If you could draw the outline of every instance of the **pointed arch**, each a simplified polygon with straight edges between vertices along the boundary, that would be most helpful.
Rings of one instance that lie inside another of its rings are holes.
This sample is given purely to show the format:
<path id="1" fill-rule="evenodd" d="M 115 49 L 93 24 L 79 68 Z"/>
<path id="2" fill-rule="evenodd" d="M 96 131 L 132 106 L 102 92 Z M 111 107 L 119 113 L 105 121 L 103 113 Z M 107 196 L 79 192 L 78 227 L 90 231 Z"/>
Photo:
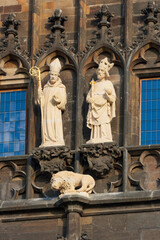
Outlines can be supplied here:
<path id="1" fill-rule="evenodd" d="M 18 84 L 23 84 L 25 78 L 25 82 L 28 83 L 29 83 L 30 80 L 29 75 L 29 70 L 30 66 L 27 60 L 20 55 L 15 53 L 14 51 L 5 51 L 4 53 L 0 55 L 0 75 L 1 85 Z M 8 81 L 10 82 L 7 82 Z"/>
<path id="2" fill-rule="evenodd" d="M 88 68 L 92 67 L 92 65 L 95 66 L 94 62 L 95 63 L 98 64 L 98 57 L 101 53 L 106 52 L 110 55 L 111 61 L 120 66 L 124 69 L 125 65 L 125 61 L 123 57 L 120 52 L 115 49 L 114 47 L 109 44 L 105 43 L 101 42 L 103 43 L 99 43 L 87 53 L 80 63 L 80 73 L 81 71 L 83 76 L 83 72 Z M 87 65 L 90 61 L 91 63 L 88 67 Z M 91 59 L 92 58 L 94 59 Z"/>
<path id="3" fill-rule="evenodd" d="M 137 64 L 142 62 L 145 63 L 146 61 L 145 57 L 144 56 L 146 51 L 152 48 L 156 49 L 159 53 L 160 51 L 160 43 L 154 39 L 150 40 L 146 40 L 144 41 L 140 44 L 133 50 L 129 56 L 127 64 L 127 68 L 131 70 L 132 70 L 133 66 Z M 159 59 L 158 60 L 159 62 Z"/>

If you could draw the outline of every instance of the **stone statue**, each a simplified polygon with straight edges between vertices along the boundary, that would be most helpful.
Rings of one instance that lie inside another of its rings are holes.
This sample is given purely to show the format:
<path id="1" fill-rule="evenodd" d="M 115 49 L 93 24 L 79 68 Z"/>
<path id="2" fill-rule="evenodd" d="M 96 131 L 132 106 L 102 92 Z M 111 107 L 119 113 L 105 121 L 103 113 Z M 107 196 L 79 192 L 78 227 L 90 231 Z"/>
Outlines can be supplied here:
<path id="1" fill-rule="evenodd" d="M 40 104 L 41 112 L 41 130 L 42 142 L 40 146 L 41 147 L 56 146 L 60 146 L 65 145 L 63 137 L 62 115 L 62 110 L 65 110 L 66 100 L 66 89 L 61 80 L 59 77 L 60 69 L 61 71 L 61 66 L 60 62 L 58 58 L 56 58 L 50 65 L 50 78 L 42 90 L 41 85 L 42 84 L 39 84 L 38 89 L 38 103 Z"/>
<path id="2" fill-rule="evenodd" d="M 93 79 L 90 84 L 92 86 L 87 96 L 87 101 L 89 104 L 89 108 L 87 118 L 87 127 L 91 129 L 91 133 L 90 140 L 86 142 L 89 143 L 93 143 L 112 142 L 111 124 L 110 126 L 110 124 L 113 117 L 115 117 L 115 106 L 116 96 L 114 88 L 112 82 L 106 78 L 109 77 L 109 70 L 113 67 L 114 63 L 110 63 L 108 62 L 108 58 L 106 57 L 107 58 L 102 59 L 97 70 L 97 77 L 98 79 L 95 83 Z"/>
<path id="3" fill-rule="evenodd" d="M 55 190 L 59 190 L 61 194 L 72 193 L 79 193 L 84 192 L 90 194 L 92 191 L 95 185 L 95 180 L 89 175 L 85 175 L 76 173 L 69 171 L 61 171 L 57 173 L 52 175 L 51 182 L 51 187 Z M 77 188 L 79 189 L 76 189 Z"/>

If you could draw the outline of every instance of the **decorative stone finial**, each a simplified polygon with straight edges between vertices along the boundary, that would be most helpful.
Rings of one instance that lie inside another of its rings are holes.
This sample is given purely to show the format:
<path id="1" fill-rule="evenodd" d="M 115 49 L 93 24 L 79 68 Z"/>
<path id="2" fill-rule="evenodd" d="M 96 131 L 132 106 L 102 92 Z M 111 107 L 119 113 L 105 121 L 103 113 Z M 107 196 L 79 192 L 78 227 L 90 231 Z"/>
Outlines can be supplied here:
<path id="1" fill-rule="evenodd" d="M 155 24 L 158 22 L 158 13 L 160 13 L 160 8 L 158 8 L 155 6 L 155 2 L 151 1 L 149 1 L 148 4 L 147 8 L 142 10 L 141 9 L 141 13 L 146 15 L 145 23 L 146 22 L 148 24 L 151 22 Z"/>
<path id="2" fill-rule="evenodd" d="M 7 29 L 5 32 L 5 33 L 7 36 L 11 34 L 15 36 L 17 35 L 18 26 L 19 26 L 21 22 L 19 21 L 21 20 L 16 20 L 16 14 L 14 13 L 10 13 L 9 15 L 8 13 L 8 18 L 4 21 L 3 22 L 3 27 L 4 25 Z"/>
<path id="3" fill-rule="evenodd" d="M 111 17 L 115 16 L 114 15 L 110 13 L 110 12 L 107 5 L 103 5 L 98 13 L 95 14 L 95 18 L 99 18 L 100 20 L 100 21 L 98 25 L 100 29 L 102 27 L 105 26 L 109 28 L 111 24 L 110 21 L 111 23 Z"/>
<path id="4" fill-rule="evenodd" d="M 29 53 L 22 49 L 19 41 L 18 34 L 18 27 L 21 23 L 21 21 L 16 19 L 16 14 L 14 13 L 10 13 L 5 21 L 3 21 L 3 25 L 5 28 L 5 38 L 1 39 L 0 42 L 0 53 L 4 52 L 7 50 L 11 50 L 15 52 L 15 53 L 20 55 L 28 60 L 28 62 L 30 61 L 29 57 Z"/>
<path id="5" fill-rule="evenodd" d="M 51 23 L 51 28 L 50 26 L 51 32 L 48 38 L 49 40 L 46 41 L 45 44 L 44 48 L 42 48 L 36 53 L 35 58 L 37 60 L 47 51 L 54 46 L 58 46 L 57 45 L 64 48 L 68 51 L 70 51 L 70 53 L 74 53 L 75 50 L 73 46 L 69 46 L 66 38 L 65 31 L 64 22 L 68 20 L 68 17 L 66 16 L 62 16 L 62 10 L 60 9 L 55 9 L 53 16 L 52 16 L 48 18 L 48 22 Z"/>
<path id="6" fill-rule="evenodd" d="M 115 16 L 114 15 L 110 13 L 110 12 L 107 5 L 103 5 L 100 10 L 100 11 L 95 14 L 95 18 L 97 18 L 101 21 L 98 23 L 98 27 L 101 29 L 98 31 L 97 32 L 97 37 L 98 35 L 103 39 L 109 41 L 107 42 L 112 42 L 113 40 L 111 25 L 111 17 Z"/>
<path id="7" fill-rule="evenodd" d="M 58 31 L 63 32 L 65 30 L 64 26 L 64 22 L 68 20 L 68 17 L 66 16 L 62 16 L 62 10 L 60 9 L 55 9 L 54 14 L 53 16 L 48 18 L 48 22 L 54 23 L 53 24 L 53 26 L 51 28 L 52 31 L 54 32 L 58 30 Z"/>

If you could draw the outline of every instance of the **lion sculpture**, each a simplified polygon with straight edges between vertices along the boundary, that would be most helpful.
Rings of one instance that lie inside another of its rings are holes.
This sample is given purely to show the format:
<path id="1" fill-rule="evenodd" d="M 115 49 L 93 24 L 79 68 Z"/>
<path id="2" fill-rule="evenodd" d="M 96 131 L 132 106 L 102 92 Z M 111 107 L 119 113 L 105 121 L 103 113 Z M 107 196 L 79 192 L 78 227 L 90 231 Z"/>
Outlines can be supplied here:
<path id="1" fill-rule="evenodd" d="M 89 175 L 85 175 L 76 173 L 69 171 L 61 171 L 57 173 L 52 175 L 51 182 L 51 187 L 55 190 L 59 190 L 61 194 L 71 193 L 78 192 L 85 192 L 89 194 L 91 193 L 95 185 L 95 180 Z"/>

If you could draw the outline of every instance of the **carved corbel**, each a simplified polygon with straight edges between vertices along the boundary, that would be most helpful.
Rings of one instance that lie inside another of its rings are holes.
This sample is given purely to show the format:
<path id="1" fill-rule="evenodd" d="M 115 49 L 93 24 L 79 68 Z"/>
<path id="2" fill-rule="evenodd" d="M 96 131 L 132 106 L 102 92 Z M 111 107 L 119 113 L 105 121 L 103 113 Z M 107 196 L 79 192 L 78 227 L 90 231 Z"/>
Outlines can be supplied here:
<path id="1" fill-rule="evenodd" d="M 109 174 L 110 170 L 114 168 L 114 163 L 116 163 L 116 159 L 120 157 L 121 155 L 121 151 L 119 147 L 114 143 L 108 144 L 110 143 L 102 143 L 100 144 L 91 144 L 83 145 L 80 149 L 80 150 L 82 157 L 82 166 L 83 164 L 84 168 L 88 168 L 97 178 L 102 178 Z"/>
<path id="2" fill-rule="evenodd" d="M 74 151 L 70 151 L 68 147 L 54 147 L 50 148 L 50 147 L 48 148 L 37 148 L 32 151 L 32 159 L 33 163 L 34 161 L 38 162 L 40 169 L 43 172 L 47 171 L 48 172 L 52 174 L 63 170 L 73 170 L 73 163 L 74 155 Z"/>

